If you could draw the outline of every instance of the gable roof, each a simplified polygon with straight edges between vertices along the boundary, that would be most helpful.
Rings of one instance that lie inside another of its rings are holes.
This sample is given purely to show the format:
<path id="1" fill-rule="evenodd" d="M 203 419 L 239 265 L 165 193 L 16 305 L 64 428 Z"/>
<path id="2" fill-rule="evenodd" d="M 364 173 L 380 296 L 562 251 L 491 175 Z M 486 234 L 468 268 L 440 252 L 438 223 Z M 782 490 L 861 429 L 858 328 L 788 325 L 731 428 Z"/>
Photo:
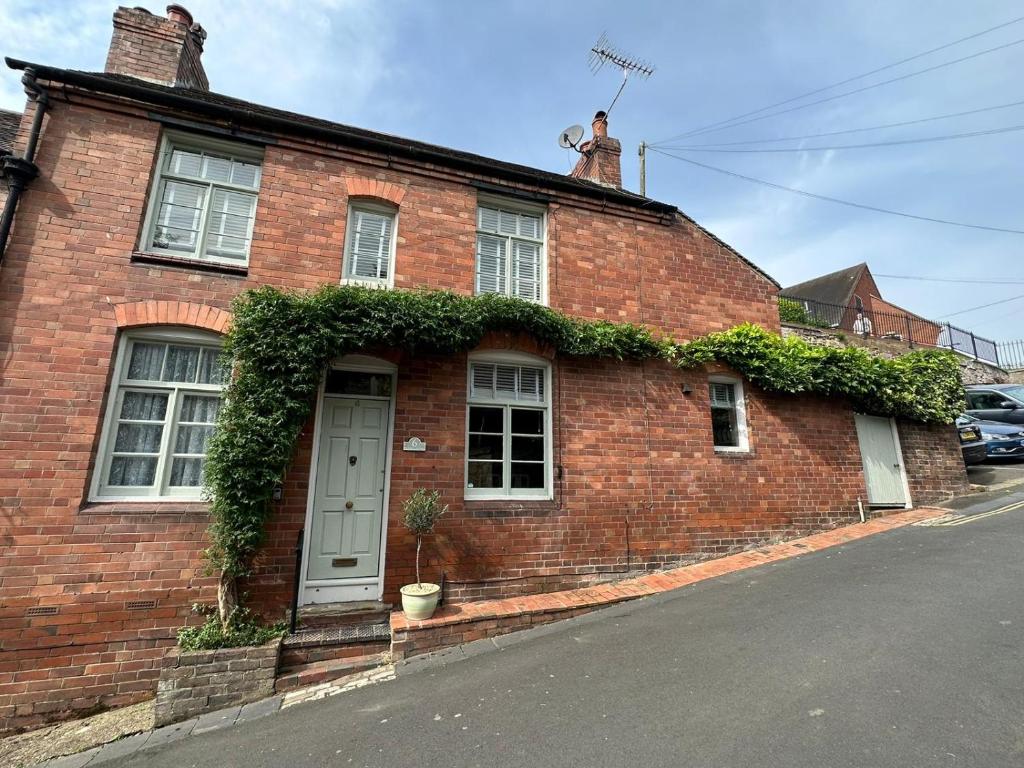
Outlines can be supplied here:
<path id="1" fill-rule="evenodd" d="M 121 96 L 200 115 L 287 134 L 306 135 L 399 156 L 416 161 L 460 168 L 514 182 L 532 184 L 559 191 L 638 209 L 669 218 L 679 217 L 692 224 L 775 286 L 780 284 L 769 274 L 673 205 L 651 199 L 635 193 L 586 180 L 475 154 L 256 104 L 214 92 L 157 84 L 124 75 L 61 69 L 5 57 L 8 67 L 18 70 L 33 69 L 37 77 L 110 95 Z"/>
<path id="2" fill-rule="evenodd" d="M 866 262 L 824 275 L 784 288 L 780 292 L 780 296 L 812 300 L 826 304 L 846 306 L 850 304 L 855 289 L 864 273 L 868 268 Z"/>
<path id="3" fill-rule="evenodd" d="M 0 155 L 10 153 L 13 149 L 15 139 L 20 123 L 22 117 L 21 113 L 4 110 L 0 110 Z"/>

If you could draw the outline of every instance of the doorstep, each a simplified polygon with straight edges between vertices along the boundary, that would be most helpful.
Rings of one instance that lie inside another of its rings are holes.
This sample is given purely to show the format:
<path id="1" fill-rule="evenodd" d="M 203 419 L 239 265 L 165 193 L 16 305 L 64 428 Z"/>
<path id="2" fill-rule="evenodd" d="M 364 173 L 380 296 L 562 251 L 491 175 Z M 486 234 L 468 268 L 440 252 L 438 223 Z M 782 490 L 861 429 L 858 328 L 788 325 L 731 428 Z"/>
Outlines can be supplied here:
<path id="1" fill-rule="evenodd" d="M 443 606 L 429 619 L 422 621 L 408 620 L 403 612 L 391 612 L 392 656 L 396 661 L 580 615 L 602 607 L 657 594 L 730 573 L 803 555 L 946 514 L 948 510 L 931 507 L 921 507 L 784 542 L 765 546 L 693 565 L 657 572 L 616 582 L 564 591 Z"/>

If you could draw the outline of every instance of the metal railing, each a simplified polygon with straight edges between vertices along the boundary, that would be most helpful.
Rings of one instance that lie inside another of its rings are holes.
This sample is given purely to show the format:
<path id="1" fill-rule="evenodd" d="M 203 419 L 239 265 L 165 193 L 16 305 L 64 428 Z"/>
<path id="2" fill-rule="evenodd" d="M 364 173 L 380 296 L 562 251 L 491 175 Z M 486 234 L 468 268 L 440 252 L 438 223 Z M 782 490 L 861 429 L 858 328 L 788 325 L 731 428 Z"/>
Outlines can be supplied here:
<path id="1" fill-rule="evenodd" d="M 1014 341 L 1004 342 L 997 344 L 998 355 L 1002 363 L 1002 367 L 1008 370 L 1019 370 L 1024 369 L 1024 340 L 1016 340 Z"/>
<path id="2" fill-rule="evenodd" d="M 911 347 L 920 346 L 947 348 L 988 363 L 1000 365 L 1000 350 L 995 341 L 979 336 L 968 330 L 946 323 L 928 320 L 908 313 L 877 311 L 866 307 L 838 305 L 794 297 L 779 297 L 780 315 L 784 322 L 792 322 L 825 329 L 840 330 L 865 337 L 905 342 Z M 1018 342 L 1022 347 L 1021 351 L 1024 355 L 1024 342 Z"/>

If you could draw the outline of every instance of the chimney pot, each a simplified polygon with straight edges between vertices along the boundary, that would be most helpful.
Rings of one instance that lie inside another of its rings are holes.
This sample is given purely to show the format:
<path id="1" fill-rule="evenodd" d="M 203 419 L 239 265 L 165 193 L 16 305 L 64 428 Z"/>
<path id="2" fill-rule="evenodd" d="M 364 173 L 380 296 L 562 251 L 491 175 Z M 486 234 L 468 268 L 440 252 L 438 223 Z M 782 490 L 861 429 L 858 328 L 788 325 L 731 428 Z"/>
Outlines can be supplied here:
<path id="1" fill-rule="evenodd" d="M 166 7 L 167 18 L 172 21 L 179 23 L 191 29 L 194 22 L 192 15 L 187 9 L 180 5 L 172 4 Z"/>
<path id="2" fill-rule="evenodd" d="M 608 125 L 606 112 L 602 111 L 598 111 L 595 116 L 592 122 L 592 126 L 593 136 L 596 138 L 603 137 L 607 137 L 607 131 Z"/>

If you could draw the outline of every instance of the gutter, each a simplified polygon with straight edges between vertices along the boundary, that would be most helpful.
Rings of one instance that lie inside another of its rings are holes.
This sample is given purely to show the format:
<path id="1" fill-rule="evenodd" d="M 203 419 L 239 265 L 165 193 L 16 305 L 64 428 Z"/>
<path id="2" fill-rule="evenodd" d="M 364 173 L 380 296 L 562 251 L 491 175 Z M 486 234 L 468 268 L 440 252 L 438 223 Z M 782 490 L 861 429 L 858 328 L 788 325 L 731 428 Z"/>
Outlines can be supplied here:
<path id="1" fill-rule="evenodd" d="M 3 259 L 19 199 L 31 180 L 38 176 L 39 170 L 34 161 L 43 120 L 49 101 L 47 93 L 37 82 L 37 72 L 32 66 L 26 66 L 22 80 L 26 94 L 36 103 L 36 107 L 24 154 L 21 158 L 12 154 L 6 155 L 1 158 L 3 174 L 7 179 L 9 191 L 0 220 L 0 265 Z"/>
<path id="2" fill-rule="evenodd" d="M 539 185 L 628 207 L 642 209 L 664 216 L 678 213 L 675 206 L 599 187 L 590 187 L 570 178 L 538 172 L 525 166 L 497 165 L 486 158 L 460 154 L 450 154 L 426 145 L 408 142 L 378 134 L 369 134 L 353 130 L 341 125 L 314 125 L 280 116 L 263 114 L 229 105 L 206 101 L 144 84 L 113 80 L 88 73 L 55 68 L 5 57 L 5 61 L 10 69 L 32 71 L 40 78 L 111 95 L 120 96 L 212 118 L 258 126 L 283 133 L 305 135 L 379 152 L 397 154 L 414 160 L 432 162 L 443 166 L 460 168 L 490 176 L 499 176 L 511 181 Z"/>

